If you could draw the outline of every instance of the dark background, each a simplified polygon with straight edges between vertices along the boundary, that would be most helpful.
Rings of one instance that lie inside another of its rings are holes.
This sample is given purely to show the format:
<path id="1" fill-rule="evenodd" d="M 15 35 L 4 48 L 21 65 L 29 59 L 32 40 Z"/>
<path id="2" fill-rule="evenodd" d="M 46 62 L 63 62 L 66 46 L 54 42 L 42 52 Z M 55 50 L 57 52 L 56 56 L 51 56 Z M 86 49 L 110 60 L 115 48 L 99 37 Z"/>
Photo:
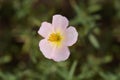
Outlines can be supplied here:
<path id="1" fill-rule="evenodd" d="M 0 80 L 120 80 L 120 0 L 0 0 Z M 39 49 L 38 45 L 39 41 L 43 38 L 39 36 L 37 32 L 41 24 L 41 22 L 46 21 L 51 22 L 52 20 L 52 16 L 55 14 L 60 14 L 67 17 L 70 21 L 70 25 L 74 26 L 77 30 L 79 34 L 79 37 L 77 43 L 71 47 L 70 48 L 71 54 L 68 60 L 61 62 L 55 62 L 51 60 L 46 59 L 43 55 Z"/>

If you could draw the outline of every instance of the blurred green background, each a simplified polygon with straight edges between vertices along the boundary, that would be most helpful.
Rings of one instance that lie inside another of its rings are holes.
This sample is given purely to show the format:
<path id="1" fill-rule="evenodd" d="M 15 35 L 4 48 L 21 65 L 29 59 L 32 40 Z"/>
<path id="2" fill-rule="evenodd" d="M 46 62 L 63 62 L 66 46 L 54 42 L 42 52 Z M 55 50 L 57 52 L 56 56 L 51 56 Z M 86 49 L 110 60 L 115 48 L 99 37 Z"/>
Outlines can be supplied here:
<path id="1" fill-rule="evenodd" d="M 0 0 L 0 80 L 120 80 L 120 0 Z M 58 63 L 51 60 L 46 59 L 43 55 L 39 49 L 38 45 L 39 41 L 43 38 L 39 36 L 37 32 L 41 24 L 41 22 L 46 21 L 51 22 L 52 20 L 52 16 L 55 14 L 60 14 L 66 16 L 70 21 L 70 25 L 74 26 L 77 30 L 79 34 L 79 38 L 77 42 L 74 46 L 70 47 L 71 54 L 68 60 L 61 62 Z"/>

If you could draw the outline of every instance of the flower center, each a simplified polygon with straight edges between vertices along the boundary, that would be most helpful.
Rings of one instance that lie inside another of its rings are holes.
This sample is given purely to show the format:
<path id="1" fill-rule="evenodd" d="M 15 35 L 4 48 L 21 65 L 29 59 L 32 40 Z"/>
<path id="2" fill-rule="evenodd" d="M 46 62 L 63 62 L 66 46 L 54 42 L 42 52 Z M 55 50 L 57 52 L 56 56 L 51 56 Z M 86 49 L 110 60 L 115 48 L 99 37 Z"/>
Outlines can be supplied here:
<path id="1" fill-rule="evenodd" d="M 52 42 L 52 44 L 59 46 L 60 45 L 62 40 L 62 35 L 61 37 L 60 33 L 51 33 L 48 39 L 48 41 Z"/>
<path id="2" fill-rule="evenodd" d="M 54 33 L 50 34 L 50 35 L 48 39 L 50 42 L 59 42 L 61 39 L 61 37 L 59 33 Z"/>

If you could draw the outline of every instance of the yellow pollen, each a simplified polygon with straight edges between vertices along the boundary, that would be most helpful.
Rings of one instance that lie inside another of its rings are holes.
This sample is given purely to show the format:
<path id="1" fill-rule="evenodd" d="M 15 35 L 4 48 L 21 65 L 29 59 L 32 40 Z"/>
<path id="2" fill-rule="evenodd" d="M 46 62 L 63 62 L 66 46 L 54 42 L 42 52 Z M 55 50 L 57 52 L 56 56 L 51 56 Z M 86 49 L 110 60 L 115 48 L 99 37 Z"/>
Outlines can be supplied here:
<path id="1" fill-rule="evenodd" d="M 50 35 L 48 39 L 48 41 L 53 42 L 60 42 L 61 41 L 61 37 L 59 33 L 54 33 L 50 34 Z"/>

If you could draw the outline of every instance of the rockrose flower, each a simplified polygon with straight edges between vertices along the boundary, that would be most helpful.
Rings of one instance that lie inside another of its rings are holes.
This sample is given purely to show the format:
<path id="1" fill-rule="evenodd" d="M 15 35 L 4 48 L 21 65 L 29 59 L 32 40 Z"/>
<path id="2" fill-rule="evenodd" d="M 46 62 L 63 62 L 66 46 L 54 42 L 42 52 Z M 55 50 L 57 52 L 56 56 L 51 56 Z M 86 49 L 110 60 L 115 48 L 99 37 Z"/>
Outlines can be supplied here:
<path id="1" fill-rule="evenodd" d="M 49 59 L 53 59 L 54 61 L 58 61 L 57 62 L 66 60 L 70 56 L 70 52 L 68 48 L 68 47 L 73 45 L 77 40 L 78 36 L 78 34 L 75 28 L 71 26 L 67 28 L 67 27 L 69 23 L 68 19 L 65 17 L 61 15 L 54 15 L 53 17 L 52 24 L 47 22 L 43 22 L 41 25 L 40 30 L 39 28 L 38 33 L 45 39 L 42 39 L 39 43 L 39 47 L 44 56 Z"/>

